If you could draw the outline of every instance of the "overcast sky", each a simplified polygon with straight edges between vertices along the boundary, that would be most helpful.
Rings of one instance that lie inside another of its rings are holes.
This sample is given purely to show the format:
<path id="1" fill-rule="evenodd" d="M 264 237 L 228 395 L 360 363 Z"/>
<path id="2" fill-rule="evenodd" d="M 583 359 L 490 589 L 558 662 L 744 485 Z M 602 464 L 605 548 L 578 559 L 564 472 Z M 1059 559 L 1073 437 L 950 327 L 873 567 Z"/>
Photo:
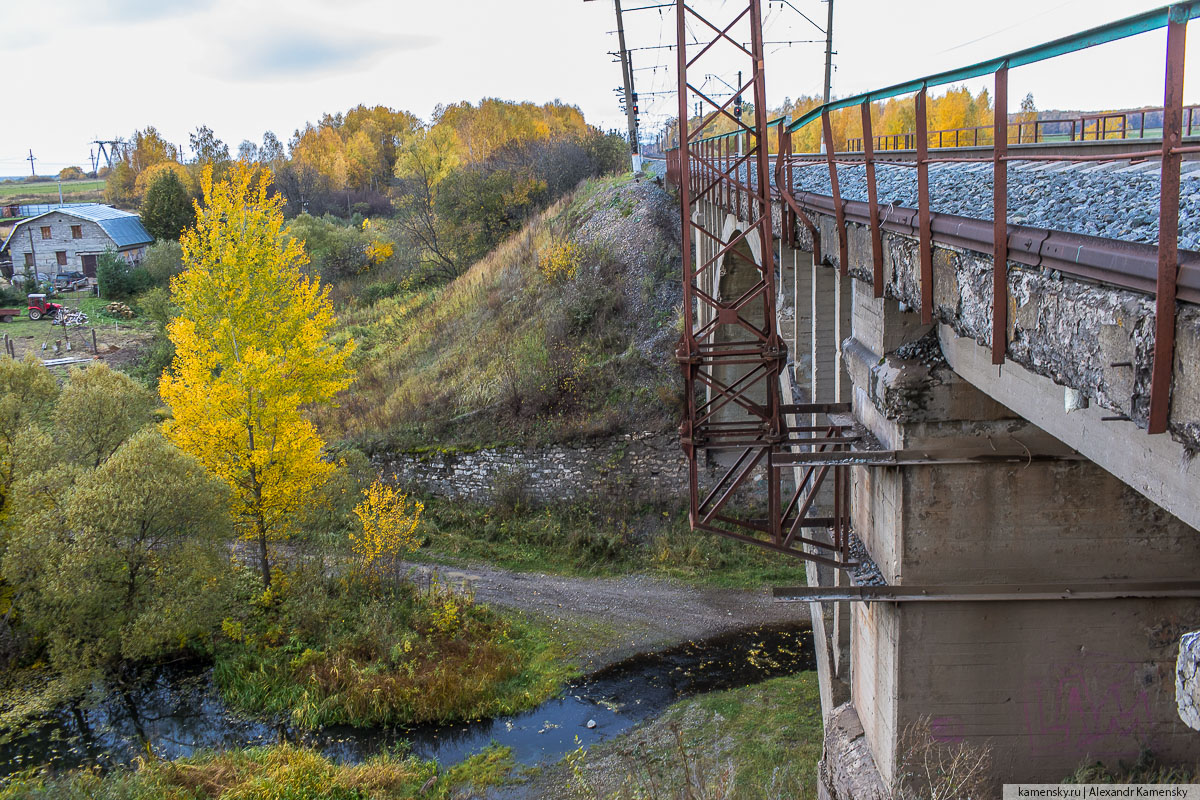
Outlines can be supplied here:
<path id="1" fill-rule="evenodd" d="M 491 96 L 541 102 L 557 99 L 579 106 L 593 125 L 624 127 L 613 89 L 620 85 L 620 69 L 606 52 L 617 48 L 612 0 L 91 0 L 8 1 L 0 12 L 0 50 L 6 54 L 5 116 L 0 125 L 0 175 L 29 174 L 28 149 L 34 150 L 39 174 L 52 174 L 68 164 L 89 167 L 90 139 L 128 137 L 133 130 L 154 124 L 168 140 L 186 145 L 188 132 L 205 123 L 234 150 L 242 139 L 260 141 L 265 130 L 274 130 L 284 141 L 305 122 L 361 103 L 407 109 L 427 120 L 436 105 Z M 836 0 L 834 94 L 851 94 L 997 55 L 1161 5 L 1144 0 L 918 0 Z M 1112 108 L 1162 104 L 1163 32 L 1159 32 L 1012 73 L 1013 109 L 1027 90 L 1033 92 L 1039 108 Z M 767 86 L 770 102 L 821 91 L 823 48 L 819 43 L 768 46 Z M 633 52 L 645 127 L 654 128 L 675 108 L 673 97 L 650 93 L 674 89 L 673 52 L 664 49 Z M 823 26 L 827 7 L 822 0 L 789 0 L 792 7 L 764 0 L 767 41 L 776 42 L 822 38 L 800 11 Z M 648 9 L 625 15 L 630 48 L 674 44 L 672 9 Z M 1188 102 L 1200 98 L 1200 53 L 1188 69 Z M 655 5 L 663 0 L 623 0 L 627 9 Z M 722 0 L 698 0 L 721 16 Z M 724 0 L 725 16 L 742 0 Z"/>

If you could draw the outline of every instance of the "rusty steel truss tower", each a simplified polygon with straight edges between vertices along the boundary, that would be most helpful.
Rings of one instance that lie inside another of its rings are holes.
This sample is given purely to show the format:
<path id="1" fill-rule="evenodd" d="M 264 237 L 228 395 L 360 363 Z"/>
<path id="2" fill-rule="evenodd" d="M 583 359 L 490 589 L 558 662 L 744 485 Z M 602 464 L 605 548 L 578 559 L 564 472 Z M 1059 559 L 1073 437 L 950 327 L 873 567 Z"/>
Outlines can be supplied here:
<path id="1" fill-rule="evenodd" d="M 769 139 L 765 86 L 761 0 L 719 4 L 715 21 L 697 11 L 698 0 L 676 0 L 679 144 L 669 160 L 669 174 L 680 195 L 685 326 L 677 352 L 686 387 L 686 413 L 679 431 L 690 469 L 690 519 L 692 527 L 833 566 L 849 566 L 849 477 L 844 446 L 851 440 L 841 425 L 821 424 L 815 416 L 850 409 L 826 404 L 784 404 L 779 383 L 787 368 L 787 347 L 777 328 Z M 689 76 L 737 69 L 748 79 L 722 102 L 705 93 Z M 706 208 L 735 207 L 737 224 L 726 234 L 705 224 Z M 744 96 L 752 102 L 752 120 L 745 121 L 729 109 Z M 734 287 L 723 287 L 722 274 L 735 269 L 751 276 Z M 745 487 L 766 483 L 766 491 L 747 503 Z M 817 516 L 818 506 L 832 506 L 832 515 Z M 697 113 L 689 114 L 693 99 L 699 103 Z"/>

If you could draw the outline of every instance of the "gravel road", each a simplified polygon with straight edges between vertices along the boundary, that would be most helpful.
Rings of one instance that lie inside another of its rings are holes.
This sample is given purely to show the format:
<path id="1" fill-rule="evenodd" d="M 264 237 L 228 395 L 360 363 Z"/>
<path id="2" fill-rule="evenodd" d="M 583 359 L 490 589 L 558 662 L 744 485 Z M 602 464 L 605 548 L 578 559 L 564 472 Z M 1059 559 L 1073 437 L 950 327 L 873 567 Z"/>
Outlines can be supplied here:
<path id="1" fill-rule="evenodd" d="M 413 564 L 420 575 L 436 571 L 441 579 L 457 586 L 465 583 L 473 589 L 476 600 L 521 611 L 549 622 L 586 673 L 641 652 L 650 651 L 683 641 L 706 638 L 735 630 L 765 624 L 797 623 L 808 620 L 807 603 L 774 603 L 767 586 L 757 591 L 694 587 L 641 575 L 612 578 L 577 578 L 512 572 L 483 565 L 468 568 Z M 797 582 L 803 581 L 798 569 Z"/>

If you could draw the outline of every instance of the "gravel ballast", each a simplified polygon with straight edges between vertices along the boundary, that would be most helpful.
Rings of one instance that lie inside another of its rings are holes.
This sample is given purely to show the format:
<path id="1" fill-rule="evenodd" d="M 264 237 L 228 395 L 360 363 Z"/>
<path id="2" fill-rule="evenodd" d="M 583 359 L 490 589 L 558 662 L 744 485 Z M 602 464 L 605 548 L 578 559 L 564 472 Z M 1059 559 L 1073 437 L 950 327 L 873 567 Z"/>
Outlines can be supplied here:
<path id="1" fill-rule="evenodd" d="M 1131 164 L 1126 161 L 1077 163 L 1014 161 L 1008 165 L 1008 221 L 1013 224 L 1156 245 L 1159 225 L 1160 166 L 1154 162 Z M 986 220 L 992 220 L 992 165 L 936 163 L 929 166 L 931 208 L 935 212 Z M 1200 250 L 1200 162 L 1184 162 L 1181 184 L 1179 246 L 1187 250 Z M 876 166 L 878 197 L 885 220 L 888 206 L 917 209 L 917 179 L 916 168 L 881 164 Z M 831 195 L 828 167 L 820 162 L 794 168 L 795 191 Z M 839 186 L 843 199 L 867 202 L 865 166 L 838 165 Z M 664 161 L 647 161 L 647 169 L 657 174 L 665 173 Z"/>
<path id="2" fill-rule="evenodd" d="M 1130 165 L 1126 162 L 1085 163 L 1073 165 L 1062 162 L 1012 162 L 1009 166 L 1009 223 L 1155 245 L 1158 239 L 1160 183 L 1157 164 Z M 931 209 L 935 212 L 986 220 L 992 220 L 992 168 L 988 164 L 930 164 L 929 171 Z M 917 169 L 879 164 L 876 168 L 879 203 L 907 208 L 917 208 Z M 1180 195 L 1180 248 L 1200 250 L 1200 171 L 1187 171 L 1183 176 Z M 865 166 L 838 165 L 839 186 L 843 199 L 867 202 Z M 795 189 L 828 196 L 831 192 L 828 169 L 824 164 L 795 168 Z"/>

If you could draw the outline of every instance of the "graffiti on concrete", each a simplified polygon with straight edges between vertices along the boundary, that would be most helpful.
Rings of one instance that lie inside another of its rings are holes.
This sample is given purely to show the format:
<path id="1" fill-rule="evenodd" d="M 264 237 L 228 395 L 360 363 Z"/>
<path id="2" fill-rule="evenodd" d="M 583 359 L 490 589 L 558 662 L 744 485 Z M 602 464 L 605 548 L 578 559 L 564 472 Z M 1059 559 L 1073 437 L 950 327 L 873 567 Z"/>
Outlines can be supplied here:
<path id="1" fill-rule="evenodd" d="M 1149 745 L 1151 715 L 1149 685 L 1155 682 L 1155 670 L 1140 664 L 1119 661 L 1119 656 L 1108 654 L 1090 654 L 1075 661 L 1049 665 L 1044 678 L 1034 682 L 1025 709 L 1027 732 L 1031 755 L 1068 755 L 1101 759 L 1134 757 L 1141 747 Z"/>

